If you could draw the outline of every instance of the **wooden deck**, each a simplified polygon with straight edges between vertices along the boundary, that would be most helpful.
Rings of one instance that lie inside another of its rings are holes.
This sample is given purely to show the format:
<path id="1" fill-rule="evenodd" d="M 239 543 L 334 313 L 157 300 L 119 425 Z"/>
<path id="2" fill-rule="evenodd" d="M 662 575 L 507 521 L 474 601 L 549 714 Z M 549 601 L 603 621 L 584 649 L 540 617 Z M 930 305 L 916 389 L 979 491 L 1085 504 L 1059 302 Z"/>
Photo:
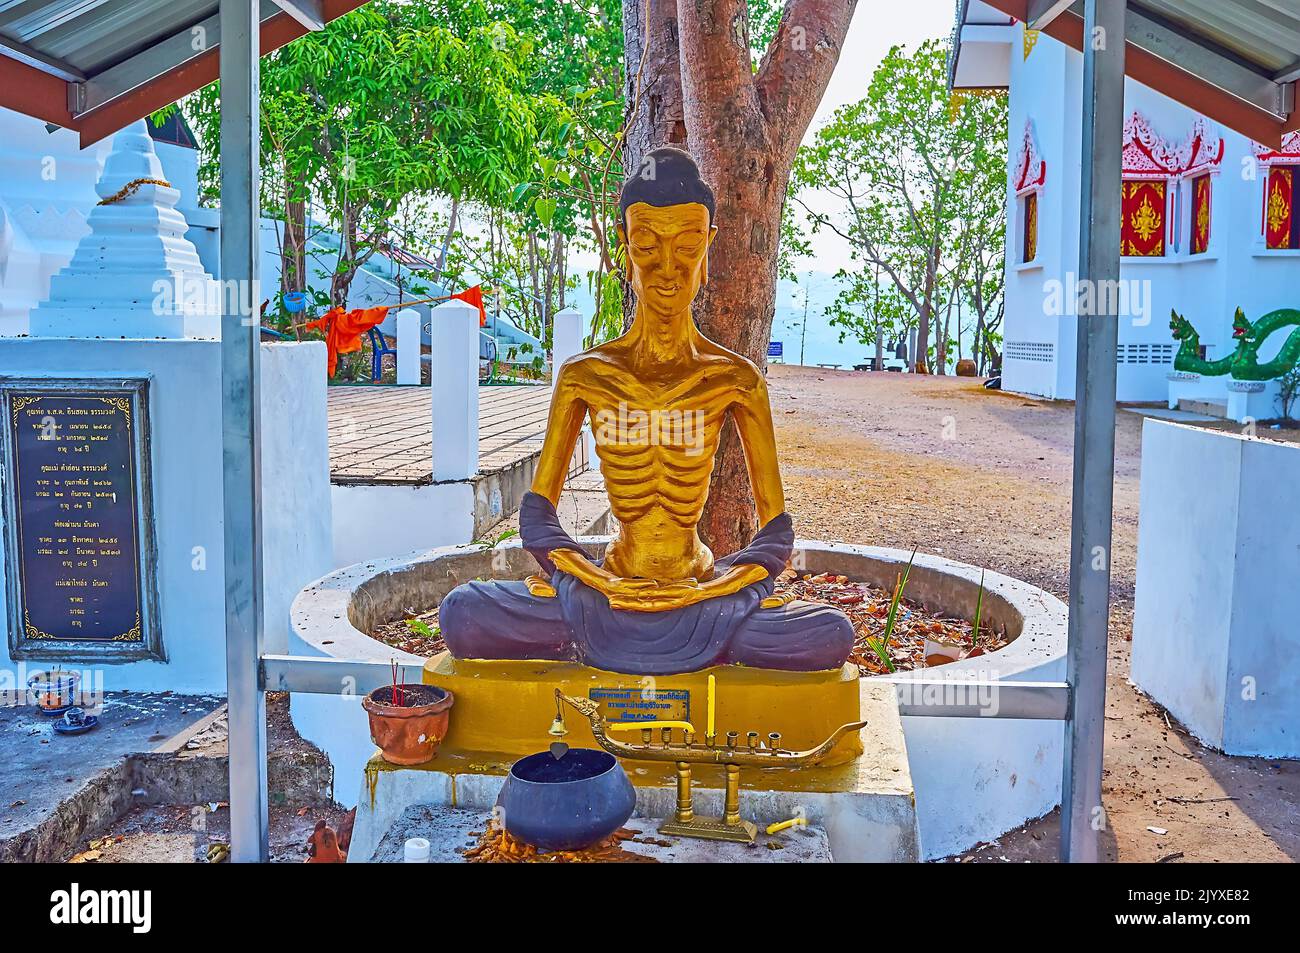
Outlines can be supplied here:
<path id="1" fill-rule="evenodd" d="M 328 389 L 328 425 L 331 483 L 416 485 L 432 483 L 432 425 L 429 387 L 425 386 L 333 386 Z M 552 389 L 544 386 L 483 386 L 479 388 L 480 476 L 507 469 L 541 452 Z"/>

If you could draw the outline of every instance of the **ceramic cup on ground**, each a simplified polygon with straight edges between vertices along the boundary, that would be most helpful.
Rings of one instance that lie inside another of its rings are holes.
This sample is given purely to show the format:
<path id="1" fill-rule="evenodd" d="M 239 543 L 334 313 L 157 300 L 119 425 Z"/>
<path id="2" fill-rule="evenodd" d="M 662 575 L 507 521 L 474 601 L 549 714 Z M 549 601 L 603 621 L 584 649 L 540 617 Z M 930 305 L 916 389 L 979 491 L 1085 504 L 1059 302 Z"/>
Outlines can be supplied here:
<path id="1" fill-rule="evenodd" d="M 79 673 L 62 671 L 48 672 L 36 672 L 28 678 L 27 684 L 30 695 L 41 710 L 49 715 L 62 714 L 77 702 L 80 677 Z"/>

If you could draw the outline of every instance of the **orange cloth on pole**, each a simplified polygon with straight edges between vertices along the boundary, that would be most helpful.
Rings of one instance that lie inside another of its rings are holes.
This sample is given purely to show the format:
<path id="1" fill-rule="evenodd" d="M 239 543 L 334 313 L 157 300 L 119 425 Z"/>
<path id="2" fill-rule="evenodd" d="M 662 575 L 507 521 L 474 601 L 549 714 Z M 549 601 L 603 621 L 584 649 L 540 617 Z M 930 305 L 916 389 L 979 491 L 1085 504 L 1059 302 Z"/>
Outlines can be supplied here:
<path id="1" fill-rule="evenodd" d="M 326 336 L 328 359 L 328 375 L 332 378 L 337 371 L 338 355 L 359 352 L 362 348 L 362 335 L 382 323 L 389 310 L 385 307 L 353 310 L 346 312 L 336 306 L 319 319 L 302 326 L 306 330 L 321 330 Z"/>
<path id="2" fill-rule="evenodd" d="M 476 285 L 461 292 L 450 295 L 450 298 L 464 301 L 477 307 L 480 313 L 480 327 L 486 326 L 486 314 L 482 289 L 481 285 Z"/>

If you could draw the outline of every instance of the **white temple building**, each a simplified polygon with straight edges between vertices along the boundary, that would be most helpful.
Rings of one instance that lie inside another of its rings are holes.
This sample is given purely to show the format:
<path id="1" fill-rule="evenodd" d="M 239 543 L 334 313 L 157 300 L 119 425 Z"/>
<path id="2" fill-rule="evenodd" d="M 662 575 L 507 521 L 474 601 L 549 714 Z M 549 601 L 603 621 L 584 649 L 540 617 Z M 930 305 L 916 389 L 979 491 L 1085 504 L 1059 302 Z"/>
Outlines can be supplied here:
<path id="1" fill-rule="evenodd" d="M 1215 360 L 1233 353 L 1232 319 L 1239 306 L 1252 321 L 1278 308 L 1300 308 L 1300 214 L 1294 211 L 1300 177 L 1300 133 L 1289 134 L 1280 151 L 1267 149 L 1131 79 L 1127 80 L 1123 162 L 1124 194 L 1117 398 L 1123 402 L 1171 401 L 1180 381 L 1172 366 L 1178 346 L 1169 330 L 1171 309 L 1186 317 L 1199 332 L 1204 358 Z M 1076 280 L 1079 264 L 1082 54 L 1050 37 L 1033 31 L 980 0 L 960 2 L 951 66 L 954 95 L 990 89 L 1008 89 L 1010 122 L 1003 389 L 1050 398 L 1074 399 L 1076 368 Z M 1194 382 L 1195 397 L 1227 405 L 1231 383 L 1227 377 L 1204 377 Z M 1261 361 L 1274 356 L 1288 335 L 1276 334 L 1259 349 Z"/>

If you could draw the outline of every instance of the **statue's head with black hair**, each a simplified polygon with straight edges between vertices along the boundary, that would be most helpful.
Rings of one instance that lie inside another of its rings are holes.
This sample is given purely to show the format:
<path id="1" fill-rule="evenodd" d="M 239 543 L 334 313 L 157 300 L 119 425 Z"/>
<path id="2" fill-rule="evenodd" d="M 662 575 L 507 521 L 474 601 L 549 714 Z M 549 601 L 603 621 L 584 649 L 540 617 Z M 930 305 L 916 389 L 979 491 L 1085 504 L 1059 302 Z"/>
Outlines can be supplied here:
<path id="1" fill-rule="evenodd" d="M 696 162 L 687 152 L 671 147 L 660 147 L 647 154 L 640 165 L 623 184 L 620 195 L 620 218 L 626 226 L 626 209 L 635 204 L 640 203 L 659 208 L 685 204 L 700 204 L 708 210 L 710 225 L 714 217 L 715 201 L 713 191 L 701 178 Z"/>
<path id="2" fill-rule="evenodd" d="M 679 149 L 666 147 L 652 151 L 622 187 L 617 233 L 626 250 L 625 268 L 638 304 L 637 316 L 650 312 L 674 327 L 691 325 L 690 305 L 708 278 L 708 249 L 717 231 L 713 223 L 715 200 L 712 190 L 703 181 L 692 157 Z"/>

